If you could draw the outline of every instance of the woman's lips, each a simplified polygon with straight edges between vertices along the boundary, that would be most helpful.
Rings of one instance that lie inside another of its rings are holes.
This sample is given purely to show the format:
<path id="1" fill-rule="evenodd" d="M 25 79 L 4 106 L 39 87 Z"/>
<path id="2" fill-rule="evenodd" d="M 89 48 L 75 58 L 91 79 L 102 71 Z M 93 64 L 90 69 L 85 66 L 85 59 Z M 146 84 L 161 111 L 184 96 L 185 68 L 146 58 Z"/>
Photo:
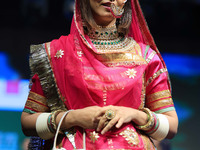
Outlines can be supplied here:
<path id="1" fill-rule="evenodd" d="M 104 8 L 108 9 L 110 12 L 110 8 L 111 4 L 110 2 L 106 2 L 108 3 L 104 3 L 102 4 Z"/>
<path id="2" fill-rule="evenodd" d="M 111 5 L 111 3 L 110 2 L 106 2 L 106 3 L 101 4 L 108 7 L 112 6 Z"/>

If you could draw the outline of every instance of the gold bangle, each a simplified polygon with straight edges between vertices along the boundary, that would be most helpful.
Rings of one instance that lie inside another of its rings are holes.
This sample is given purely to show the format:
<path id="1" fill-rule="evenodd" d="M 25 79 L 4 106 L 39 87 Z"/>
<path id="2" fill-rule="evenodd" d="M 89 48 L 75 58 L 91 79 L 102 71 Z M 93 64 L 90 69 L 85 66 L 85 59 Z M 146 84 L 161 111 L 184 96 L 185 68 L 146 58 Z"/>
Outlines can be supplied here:
<path id="1" fill-rule="evenodd" d="M 63 111 L 61 110 L 57 110 L 53 112 L 52 111 L 52 116 L 51 121 L 53 122 L 51 122 L 54 130 L 56 131 L 57 130 L 56 119 L 57 115 L 61 112 Z"/>
<path id="2" fill-rule="evenodd" d="M 142 111 L 146 113 L 148 117 L 148 122 L 144 125 L 136 125 L 136 128 L 142 130 L 147 131 L 151 129 L 154 125 L 155 121 L 154 123 L 154 117 L 151 111 L 147 108 L 143 108 Z"/>

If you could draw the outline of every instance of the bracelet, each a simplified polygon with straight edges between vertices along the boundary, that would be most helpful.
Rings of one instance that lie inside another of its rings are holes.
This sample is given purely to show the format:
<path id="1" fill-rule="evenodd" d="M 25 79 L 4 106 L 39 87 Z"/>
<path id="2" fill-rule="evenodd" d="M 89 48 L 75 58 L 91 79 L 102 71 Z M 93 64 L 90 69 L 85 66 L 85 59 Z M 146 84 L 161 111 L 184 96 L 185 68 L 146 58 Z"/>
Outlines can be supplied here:
<path id="1" fill-rule="evenodd" d="M 57 131 L 55 130 L 54 129 L 52 122 L 52 113 L 51 113 L 48 118 L 48 119 L 47 123 L 49 128 L 52 133 L 55 133 Z"/>
<path id="2" fill-rule="evenodd" d="M 154 126 L 149 130 L 144 132 L 147 134 L 152 134 L 153 133 L 158 129 L 159 125 L 159 120 L 157 115 L 155 115 L 157 114 L 153 112 L 152 115 L 153 113 L 154 119 Z"/>
<path id="3" fill-rule="evenodd" d="M 162 114 L 157 114 L 159 122 L 159 125 L 156 131 L 151 134 L 148 135 L 150 136 L 154 139 L 160 141 L 164 139 L 165 139 L 168 134 L 169 130 L 169 122 L 166 116 Z"/>
<path id="4" fill-rule="evenodd" d="M 54 139 L 53 148 L 52 150 L 58 150 L 56 147 L 57 138 L 60 128 L 61 125 L 64 119 L 69 112 L 73 110 L 69 110 L 65 112 L 61 118 L 58 125 Z"/>
<path id="5" fill-rule="evenodd" d="M 37 117 L 36 124 L 36 131 L 39 137 L 45 140 L 46 140 L 50 139 L 54 137 L 54 135 L 50 130 L 48 126 L 48 120 L 50 113 L 42 113 Z"/>
<path id="6" fill-rule="evenodd" d="M 147 108 L 143 108 L 142 111 L 146 113 L 148 117 L 148 122 L 144 125 L 136 125 L 136 128 L 142 130 L 147 131 L 151 129 L 153 127 L 155 122 L 154 119 L 153 113 Z"/>
<path id="7" fill-rule="evenodd" d="M 52 115 L 51 120 L 51 124 L 55 133 L 56 129 L 57 131 L 56 119 L 57 115 L 61 112 L 63 111 L 61 110 L 57 110 L 51 113 Z"/>

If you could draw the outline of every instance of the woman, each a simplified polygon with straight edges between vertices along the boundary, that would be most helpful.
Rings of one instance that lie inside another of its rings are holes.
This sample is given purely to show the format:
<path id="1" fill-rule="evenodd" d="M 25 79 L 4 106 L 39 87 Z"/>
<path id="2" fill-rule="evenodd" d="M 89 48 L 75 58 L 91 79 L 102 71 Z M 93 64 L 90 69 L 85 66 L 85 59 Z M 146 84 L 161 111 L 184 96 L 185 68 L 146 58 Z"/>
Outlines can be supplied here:
<path id="1" fill-rule="evenodd" d="M 62 123 L 60 132 L 61 140 L 59 147 L 67 149 L 135 149 L 139 150 L 150 149 L 156 149 L 151 139 L 160 140 L 174 137 L 177 131 L 178 121 L 171 96 L 169 81 L 166 67 L 157 49 L 143 17 L 138 0 L 76 0 L 74 17 L 71 27 L 71 33 L 67 36 L 63 36 L 59 39 L 46 44 L 31 46 L 30 66 L 33 74 L 31 90 L 29 94 L 21 120 L 24 133 L 28 136 L 38 136 L 46 141 L 43 141 L 37 138 L 32 138 L 32 150 L 35 145 L 43 149 L 49 149 L 47 142 L 51 143 L 57 129 L 62 116 L 67 113 Z"/>

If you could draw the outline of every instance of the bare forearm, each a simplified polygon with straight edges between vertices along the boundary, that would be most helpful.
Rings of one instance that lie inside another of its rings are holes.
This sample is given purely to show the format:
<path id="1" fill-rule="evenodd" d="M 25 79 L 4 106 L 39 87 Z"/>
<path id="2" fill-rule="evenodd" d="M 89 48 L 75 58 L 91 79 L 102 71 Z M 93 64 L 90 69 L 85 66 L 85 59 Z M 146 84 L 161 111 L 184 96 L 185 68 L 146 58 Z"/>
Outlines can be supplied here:
<path id="1" fill-rule="evenodd" d="M 21 119 L 22 130 L 23 132 L 26 136 L 37 136 L 36 127 L 36 122 L 37 118 L 41 113 L 30 114 L 25 112 L 22 112 Z"/>
<path id="2" fill-rule="evenodd" d="M 163 114 L 167 117 L 167 118 L 169 122 L 169 132 L 166 138 L 171 139 L 176 135 L 178 128 L 178 119 L 177 115 L 175 111 L 171 111 Z"/>

